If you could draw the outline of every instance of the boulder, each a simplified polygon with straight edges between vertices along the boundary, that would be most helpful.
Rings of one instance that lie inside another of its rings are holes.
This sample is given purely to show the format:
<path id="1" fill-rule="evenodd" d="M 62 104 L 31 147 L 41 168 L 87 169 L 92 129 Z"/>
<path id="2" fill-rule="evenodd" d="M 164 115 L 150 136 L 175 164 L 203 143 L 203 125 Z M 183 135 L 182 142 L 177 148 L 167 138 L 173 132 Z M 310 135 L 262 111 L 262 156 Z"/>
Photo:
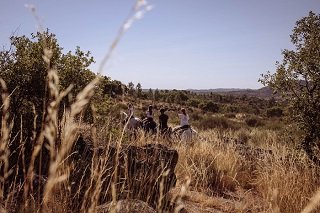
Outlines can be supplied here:
<path id="1" fill-rule="evenodd" d="M 103 151 L 99 150 L 96 152 L 98 157 L 92 161 L 104 166 L 102 173 L 102 183 L 99 204 L 106 203 L 112 200 L 111 187 L 112 182 L 116 187 L 116 196 L 117 200 L 135 199 L 143 201 L 155 209 L 166 209 L 169 205 L 168 193 L 171 188 L 175 186 L 176 178 L 174 171 L 178 161 L 178 152 L 163 145 L 159 144 L 149 144 L 140 147 L 136 146 L 130 146 L 122 147 L 118 154 L 116 148 L 110 146 Z M 79 209 L 83 201 L 85 193 L 92 183 L 91 180 L 91 164 L 94 154 L 94 149 L 89 146 L 84 147 L 83 140 L 76 144 L 75 148 L 80 148 L 74 156 L 74 164 L 77 168 L 71 175 L 70 180 L 72 184 L 71 191 L 75 199 L 73 203 L 79 203 Z M 96 187 L 91 186 L 92 190 Z"/>
<path id="2" fill-rule="evenodd" d="M 168 205 L 167 195 L 169 191 L 176 184 L 176 177 L 174 171 L 176 165 L 178 161 L 178 154 L 176 150 L 169 149 L 163 145 L 157 144 L 149 144 L 142 147 L 131 146 L 123 152 L 127 157 L 127 161 L 128 165 L 127 170 L 128 173 L 127 180 L 128 197 L 139 199 L 145 201 L 155 208 L 159 208 L 159 199 L 162 197 L 160 209 Z"/>

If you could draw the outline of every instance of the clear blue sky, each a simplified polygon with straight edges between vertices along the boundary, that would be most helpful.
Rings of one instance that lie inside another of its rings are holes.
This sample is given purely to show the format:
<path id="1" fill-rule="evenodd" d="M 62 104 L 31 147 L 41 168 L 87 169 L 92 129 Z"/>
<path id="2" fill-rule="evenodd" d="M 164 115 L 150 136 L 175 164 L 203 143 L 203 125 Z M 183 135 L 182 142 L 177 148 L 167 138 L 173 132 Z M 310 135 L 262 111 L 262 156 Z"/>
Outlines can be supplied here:
<path id="1" fill-rule="evenodd" d="M 260 75 L 268 70 L 275 72 L 275 62 L 281 59 L 281 49 L 292 48 L 289 37 L 297 19 L 307 15 L 310 10 L 319 13 L 320 9 L 320 0 L 149 0 L 148 3 L 154 5 L 154 9 L 147 13 L 144 18 L 134 23 L 124 36 L 108 64 L 103 70 L 103 74 L 126 83 L 131 81 L 135 84 L 140 82 L 143 88 L 194 89 L 225 88 L 259 88 L 263 86 L 257 82 Z M 14 30 L 19 35 L 32 33 L 36 31 L 36 22 L 30 11 L 25 8 L 25 3 L 35 5 L 38 16 L 42 18 L 44 26 L 56 34 L 60 44 L 66 51 L 74 50 L 76 46 L 80 46 L 82 50 L 90 50 L 98 63 L 91 67 L 93 71 L 97 71 L 99 63 L 107 51 L 120 26 L 126 18 L 135 0 L 33 0 L 0 0 L 0 45 L 8 47 L 9 37 Z"/>

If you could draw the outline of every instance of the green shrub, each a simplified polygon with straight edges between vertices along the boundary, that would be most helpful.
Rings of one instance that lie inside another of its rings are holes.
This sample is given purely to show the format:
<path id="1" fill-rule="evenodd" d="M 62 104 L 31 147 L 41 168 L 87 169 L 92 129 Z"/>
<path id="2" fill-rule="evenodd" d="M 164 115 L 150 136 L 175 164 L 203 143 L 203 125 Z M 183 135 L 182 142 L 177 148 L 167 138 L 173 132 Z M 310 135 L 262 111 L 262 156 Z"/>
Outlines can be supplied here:
<path id="1" fill-rule="evenodd" d="M 251 116 L 245 119 L 245 123 L 250 127 L 255 127 L 262 126 L 263 124 L 261 120 L 262 119 L 257 118 L 259 117 L 253 116 Z"/>
<path id="2" fill-rule="evenodd" d="M 202 115 L 200 113 L 194 112 L 189 114 L 191 120 L 193 121 L 197 121 L 202 119 Z"/>
<path id="3" fill-rule="evenodd" d="M 279 107 L 271 107 L 273 108 L 268 108 L 266 112 L 268 118 L 269 117 L 282 117 L 283 115 L 283 110 Z"/>
<path id="4" fill-rule="evenodd" d="M 229 118 L 235 118 L 236 116 L 236 114 L 234 113 L 228 113 L 224 114 L 224 117 Z"/>
<path id="5" fill-rule="evenodd" d="M 215 113 L 219 112 L 219 107 L 220 109 L 219 105 L 211 101 L 206 102 L 200 103 L 198 107 L 203 110 L 208 112 L 212 112 Z"/>
<path id="6" fill-rule="evenodd" d="M 221 116 L 217 117 L 210 116 L 206 116 L 197 122 L 197 126 L 202 129 L 204 130 L 208 129 L 212 129 L 216 128 L 221 129 L 238 129 L 238 126 L 233 122 Z"/>
<path id="7" fill-rule="evenodd" d="M 187 102 L 187 105 L 193 107 L 198 107 L 199 103 L 200 105 L 200 100 L 198 99 L 191 98 L 193 99 L 189 99 Z"/>
<path id="8" fill-rule="evenodd" d="M 226 105 L 224 108 L 224 111 L 230 113 L 239 113 L 240 111 L 240 110 L 239 106 L 230 105 Z"/>

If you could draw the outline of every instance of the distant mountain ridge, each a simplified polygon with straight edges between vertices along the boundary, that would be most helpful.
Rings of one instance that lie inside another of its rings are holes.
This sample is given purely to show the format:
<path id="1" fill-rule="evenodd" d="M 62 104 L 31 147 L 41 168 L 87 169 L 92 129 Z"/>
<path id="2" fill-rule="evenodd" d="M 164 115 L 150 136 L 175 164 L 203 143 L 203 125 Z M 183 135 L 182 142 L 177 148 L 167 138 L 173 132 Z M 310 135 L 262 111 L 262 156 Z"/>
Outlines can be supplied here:
<path id="1" fill-rule="evenodd" d="M 275 95 L 270 87 L 263 87 L 259 89 L 247 89 L 231 88 L 227 88 L 207 89 L 188 89 L 188 91 L 194 92 L 200 94 L 214 93 L 224 95 L 241 96 L 245 95 L 253 97 L 265 98 L 269 98 L 277 96 Z"/>
<path id="2" fill-rule="evenodd" d="M 217 88 L 215 89 L 188 89 L 188 91 L 199 93 L 208 93 L 212 92 L 214 93 L 218 93 L 223 92 L 221 93 L 229 92 L 240 91 L 251 90 L 253 89 L 246 88 L 248 89 L 234 88 Z"/>

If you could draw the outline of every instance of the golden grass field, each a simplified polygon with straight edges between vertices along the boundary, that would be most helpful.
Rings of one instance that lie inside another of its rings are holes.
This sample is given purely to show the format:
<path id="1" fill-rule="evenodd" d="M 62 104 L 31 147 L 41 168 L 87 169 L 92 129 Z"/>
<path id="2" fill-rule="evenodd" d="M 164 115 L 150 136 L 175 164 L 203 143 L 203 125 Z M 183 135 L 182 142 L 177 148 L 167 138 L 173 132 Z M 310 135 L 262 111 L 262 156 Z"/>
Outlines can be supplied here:
<path id="1" fill-rule="evenodd" d="M 81 134 L 94 149 L 108 150 L 111 146 L 116 148 L 118 154 L 123 146 L 129 145 L 140 146 L 147 144 L 162 144 L 178 151 L 179 159 L 175 171 L 177 178 L 177 184 L 168 195 L 175 204 L 172 212 L 277 212 L 285 213 L 304 212 L 315 212 L 320 211 L 318 207 L 320 195 L 317 191 L 320 185 L 320 169 L 312 163 L 297 145 L 300 139 L 299 135 L 286 130 L 280 131 L 265 128 L 213 129 L 199 132 L 199 136 L 187 142 L 176 140 L 166 140 L 158 136 L 146 136 L 141 133 L 136 139 L 129 138 L 119 120 L 110 115 L 106 118 L 107 122 L 103 123 L 95 122 L 88 124 L 82 121 L 81 116 L 82 111 L 89 105 L 91 98 L 95 95 L 94 90 L 95 86 L 99 81 L 99 76 L 79 93 L 69 109 L 65 110 L 64 114 L 60 119 L 58 113 L 62 99 L 70 92 L 70 88 L 63 92 L 58 89 L 59 81 L 56 70 L 48 69 L 48 90 L 50 95 L 42 130 L 37 137 L 32 138 L 33 147 L 29 165 L 23 165 L 24 182 L 17 182 L 13 181 L 11 185 L 6 184 L 10 175 L 14 177 L 15 170 L 9 170 L 9 146 L 13 140 L 19 140 L 20 147 L 12 152 L 18 152 L 19 159 L 24 162 L 23 150 L 25 138 L 23 134 L 11 135 L 12 122 L 10 118 L 10 96 L 7 92 L 5 82 L 1 81 L 2 90 L 2 107 L 0 156 L 1 164 L 0 197 L 0 212 L 72 212 L 73 206 L 78 206 L 78 212 L 117 212 L 118 197 L 116 187 L 116 181 L 112 182 L 107 189 L 111 197 L 108 211 L 99 204 L 104 179 L 105 167 L 108 157 L 95 154 L 92 160 L 79 165 L 72 161 L 72 147 Z M 37 189 L 33 188 L 33 181 L 37 178 L 35 174 L 35 166 L 43 149 L 47 149 L 49 154 L 48 171 L 48 176 L 44 182 L 43 195 L 37 194 Z M 80 182 L 85 182 L 89 184 L 79 188 L 79 194 L 71 194 L 72 183 L 69 177 L 79 169 L 83 169 L 84 165 L 92 171 L 90 176 L 79 176 Z M 143 208 L 138 205 L 132 205 L 128 212 L 162 212 L 162 209 Z M 100 72 L 126 29 L 122 29 L 112 45 L 101 66 Z M 45 49 L 44 61 L 50 65 L 50 50 Z M 80 195 L 80 191 L 84 192 L 81 203 L 73 203 L 73 198 Z M 114 180 L 117 175 L 117 168 L 112 175 Z M 121 163 L 117 157 L 115 164 Z"/>
<path id="2" fill-rule="evenodd" d="M 61 120 L 57 120 L 57 107 L 63 94 L 56 89 L 57 77 L 54 72 L 49 74 L 49 87 L 53 99 L 48 109 L 49 113 L 46 119 L 46 124 L 34 147 L 30 165 L 26 165 L 25 174 L 26 182 L 11 186 L 7 195 L 3 197 L 6 175 L 2 178 L 1 186 L 2 202 L 2 211 L 7 212 L 17 211 L 28 212 L 70 212 L 70 183 L 67 178 L 76 168 L 72 161 L 66 160 L 72 155 L 71 150 L 74 143 L 81 133 L 94 147 L 105 149 L 112 145 L 118 149 L 127 144 L 138 146 L 151 143 L 160 143 L 178 151 L 179 159 L 175 172 L 177 176 L 177 185 L 171 192 L 170 196 L 178 204 L 175 209 L 176 213 L 184 207 L 189 212 L 301 212 L 308 204 L 312 205 L 311 200 L 319 185 L 319 168 L 313 165 L 308 159 L 305 154 L 294 146 L 292 140 L 300 139 L 273 130 L 253 128 L 249 129 L 229 130 L 215 129 L 199 132 L 199 136 L 191 141 L 185 142 L 174 140 L 165 140 L 158 136 L 146 136 L 140 133 L 136 139 L 130 139 L 119 125 L 119 133 L 110 134 L 108 126 L 101 126 L 89 125 L 76 118 L 83 108 L 94 94 L 92 88 L 97 79 L 80 93 L 70 109 Z M 101 156 L 87 163 L 94 172 L 90 175 L 91 188 L 86 190 L 84 200 L 81 205 L 81 212 L 97 212 L 99 208 L 99 196 L 103 180 L 101 167 L 106 157 Z M 50 152 L 50 160 L 49 173 L 44 189 L 43 197 L 33 197 L 30 180 L 34 174 L 34 162 L 45 139 L 47 142 L 46 147 Z M 1 153 L 8 153 L 8 144 L 10 144 L 10 121 L 8 121 L 8 110 L 10 106 L 8 94 L 4 92 L 2 96 L 4 105 L 2 106 Z M 113 183 L 109 188 L 113 197 L 113 203 L 117 202 Z M 5 165 L 8 156 L 2 154 L 2 166 Z M 23 190 L 23 199 L 17 199 L 18 192 Z M 59 140 L 61 145 L 56 145 Z M 303 212 L 312 212 L 307 210 Z"/>

